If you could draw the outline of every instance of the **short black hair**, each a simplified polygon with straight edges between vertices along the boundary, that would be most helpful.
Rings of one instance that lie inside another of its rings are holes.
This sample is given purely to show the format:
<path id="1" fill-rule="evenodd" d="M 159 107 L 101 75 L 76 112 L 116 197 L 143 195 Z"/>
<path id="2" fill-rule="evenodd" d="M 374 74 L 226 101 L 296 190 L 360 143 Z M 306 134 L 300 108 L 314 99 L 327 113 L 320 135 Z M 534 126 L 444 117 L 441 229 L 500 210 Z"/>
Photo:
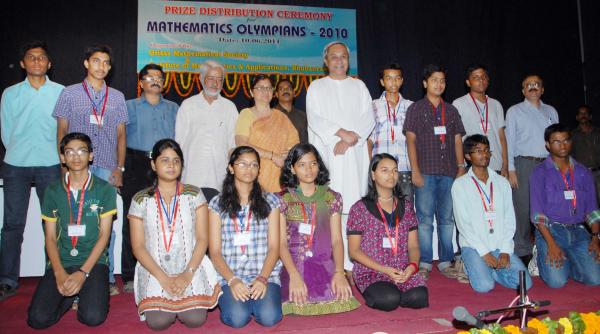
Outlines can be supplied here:
<path id="1" fill-rule="evenodd" d="M 583 108 L 584 109 L 586 109 L 588 113 L 589 114 L 591 115 L 592 114 L 592 110 L 590 106 L 591 105 L 586 104 L 582 104 L 578 106 L 576 110 L 578 111 Z"/>
<path id="2" fill-rule="evenodd" d="M 569 134 L 570 137 L 570 129 L 566 124 L 560 123 L 556 123 L 549 126 L 545 129 L 544 136 L 544 140 L 549 143 L 551 135 L 558 132 L 565 132 Z"/>
<path id="3" fill-rule="evenodd" d="M 424 67 L 423 74 L 423 80 L 426 81 L 430 78 L 433 73 L 440 72 L 444 73 L 445 78 L 446 76 L 446 69 L 440 65 L 438 64 L 429 64 Z"/>
<path id="4" fill-rule="evenodd" d="M 90 153 L 93 152 L 93 148 L 91 140 L 89 136 L 83 133 L 77 132 L 71 132 L 63 137 L 60 142 L 60 153 L 63 154 L 65 153 L 65 146 L 69 143 L 74 140 L 79 140 L 83 142 L 87 145 L 88 150 Z"/>
<path id="5" fill-rule="evenodd" d="M 313 153 L 316 159 L 319 169 L 317 177 L 315 181 L 316 185 L 326 185 L 329 181 L 329 172 L 316 148 L 312 144 L 306 143 L 299 143 L 291 148 L 285 160 L 280 177 L 280 186 L 288 188 L 294 188 L 299 185 L 296 175 L 293 174 L 291 170 L 294 164 L 306 154 Z"/>
<path id="6" fill-rule="evenodd" d="M 33 40 L 23 45 L 21 49 L 21 59 L 24 59 L 27 52 L 32 49 L 39 48 L 43 49 L 46 54 L 46 55 L 49 59 L 49 55 L 48 48 L 46 42 L 39 40 Z"/>
<path id="7" fill-rule="evenodd" d="M 487 145 L 489 148 L 489 141 L 487 137 L 483 135 L 479 134 L 476 134 L 466 137 L 463 143 L 463 150 L 464 154 L 468 154 L 472 152 L 472 150 L 476 145 L 481 144 Z"/>
<path id="8" fill-rule="evenodd" d="M 151 63 L 146 65 L 140 70 L 139 75 L 139 77 L 138 77 L 140 81 L 144 79 L 142 78 L 147 75 L 150 69 L 151 70 L 155 70 L 160 71 L 164 79 L 165 75 L 162 66 L 159 65 L 154 63 Z"/>
<path id="9" fill-rule="evenodd" d="M 111 47 L 105 44 L 94 44 L 96 45 L 91 45 L 86 47 L 84 51 L 84 58 L 85 60 L 89 60 L 92 55 L 97 52 L 106 53 L 109 57 L 110 62 L 112 63 L 112 51 Z"/>
<path id="10" fill-rule="evenodd" d="M 293 84 L 291 80 L 287 78 L 280 78 L 275 87 L 277 89 L 279 89 L 279 86 L 281 83 L 288 82 L 292 88 L 293 90 Z"/>
<path id="11" fill-rule="evenodd" d="M 404 75 L 404 71 L 402 67 L 397 63 L 396 62 L 392 62 L 383 67 L 381 71 L 380 72 L 380 79 L 383 79 L 385 70 L 397 70 L 401 72 L 401 76 L 403 79 Z"/>
<path id="12" fill-rule="evenodd" d="M 480 69 L 484 70 L 487 75 L 489 76 L 489 73 L 486 67 L 483 65 L 479 63 L 473 63 L 468 66 L 465 72 L 466 76 L 466 79 L 469 79 L 470 76 L 473 71 Z"/>

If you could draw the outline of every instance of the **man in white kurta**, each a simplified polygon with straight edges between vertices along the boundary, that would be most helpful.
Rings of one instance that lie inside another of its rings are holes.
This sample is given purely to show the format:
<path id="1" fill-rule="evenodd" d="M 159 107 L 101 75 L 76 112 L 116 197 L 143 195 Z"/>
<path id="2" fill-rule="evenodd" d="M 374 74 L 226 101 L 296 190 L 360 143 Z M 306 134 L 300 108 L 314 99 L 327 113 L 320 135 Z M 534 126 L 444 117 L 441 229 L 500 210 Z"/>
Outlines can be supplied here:
<path id="1" fill-rule="evenodd" d="M 203 86 L 203 91 L 183 101 L 177 114 L 175 133 L 175 139 L 181 146 L 184 155 L 185 163 L 181 181 L 200 187 L 209 187 L 220 191 L 226 172 L 229 151 L 235 147 L 234 132 L 238 114 L 237 109 L 234 103 L 220 95 L 225 75 L 225 71 L 222 65 L 213 61 L 208 61 L 201 66 L 200 78 Z"/>
<path id="2" fill-rule="evenodd" d="M 375 124 L 372 108 L 372 99 L 363 81 L 347 76 L 349 53 L 348 47 L 340 42 L 333 42 L 326 46 L 324 52 L 324 61 L 329 72 L 328 76 L 312 82 L 307 92 L 306 100 L 309 142 L 316 147 L 330 172 L 330 187 L 341 194 L 343 198 L 342 232 L 344 237 L 345 259 L 344 268 L 351 271 L 352 267 L 347 251 L 346 226 L 347 215 L 351 206 L 366 193 L 369 161 L 368 150 L 366 142 Z"/>

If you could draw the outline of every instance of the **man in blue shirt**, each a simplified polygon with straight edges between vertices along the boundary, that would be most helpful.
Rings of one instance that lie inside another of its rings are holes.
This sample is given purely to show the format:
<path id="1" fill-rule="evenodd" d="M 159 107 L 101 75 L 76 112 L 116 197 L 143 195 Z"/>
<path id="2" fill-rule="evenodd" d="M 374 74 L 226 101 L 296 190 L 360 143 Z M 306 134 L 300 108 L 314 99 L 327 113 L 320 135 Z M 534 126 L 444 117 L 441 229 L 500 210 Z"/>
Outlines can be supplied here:
<path id="1" fill-rule="evenodd" d="M 124 218 L 126 217 L 132 199 L 135 193 L 153 184 L 153 180 L 150 165 L 149 153 L 156 142 L 164 138 L 174 138 L 176 116 L 178 108 L 177 104 L 162 97 L 165 74 L 161 66 L 156 64 L 148 64 L 140 70 L 139 77 L 140 84 L 143 91 L 140 97 L 126 102 L 129 121 L 126 127 L 127 144 L 122 193 L 124 212 Z M 128 220 L 124 219 L 122 233 L 122 251 L 121 255 L 122 267 L 122 276 L 125 292 L 133 292 L 133 283 L 136 260 L 132 252 Z"/>
<path id="2" fill-rule="evenodd" d="M 558 122 L 558 115 L 556 109 L 542 102 L 541 98 L 544 92 L 543 81 L 540 75 L 527 75 L 522 82 L 522 92 L 525 97 L 524 101 L 509 108 L 506 115 L 506 134 L 508 157 L 509 181 L 513 189 L 513 200 L 516 218 L 516 229 L 514 237 L 515 246 L 514 251 L 527 266 L 531 257 L 533 245 L 531 236 L 532 232 L 531 224 L 529 220 L 529 178 L 534 168 L 546 159 L 548 154 L 544 141 L 544 130 L 550 125 Z"/>
<path id="3" fill-rule="evenodd" d="M 6 152 L 2 168 L 4 193 L 4 213 L 0 247 L 0 301 L 15 294 L 19 279 L 21 247 L 26 220 L 32 183 L 35 183 L 36 192 L 40 201 L 43 199 L 45 187 L 52 181 L 60 177 L 60 169 L 56 137 L 56 122 L 51 115 L 59 95 L 64 87 L 49 80 L 46 74 L 51 66 L 46 44 L 40 41 L 34 41 L 25 46 L 20 65 L 28 75 L 25 80 L 8 88 L 3 92 L 0 106 L 2 139 Z"/>

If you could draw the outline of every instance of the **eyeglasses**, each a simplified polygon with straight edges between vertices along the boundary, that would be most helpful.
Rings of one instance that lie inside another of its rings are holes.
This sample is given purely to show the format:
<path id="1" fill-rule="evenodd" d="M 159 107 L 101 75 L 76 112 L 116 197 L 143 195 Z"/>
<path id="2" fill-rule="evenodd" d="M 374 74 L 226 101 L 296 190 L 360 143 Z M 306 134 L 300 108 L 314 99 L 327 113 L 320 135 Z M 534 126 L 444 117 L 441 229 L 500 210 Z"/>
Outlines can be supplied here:
<path id="1" fill-rule="evenodd" d="M 253 88 L 253 90 L 256 90 L 262 92 L 273 92 L 274 90 L 274 88 L 269 86 L 258 86 Z"/>
<path id="2" fill-rule="evenodd" d="M 66 151 L 65 149 L 64 155 L 68 158 L 72 158 L 76 156 L 81 157 L 90 153 L 89 152 L 87 149 L 80 149 L 76 150 L 72 149 L 67 149 Z"/>
<path id="3" fill-rule="evenodd" d="M 542 85 L 538 82 L 531 82 L 526 85 L 527 89 L 530 90 L 536 88 L 534 89 L 539 89 L 541 86 Z"/>
<path id="4" fill-rule="evenodd" d="M 277 89 L 277 91 L 282 92 L 291 92 L 293 91 L 292 87 L 281 87 Z"/>
<path id="5" fill-rule="evenodd" d="M 223 77 L 217 77 L 211 76 L 207 76 L 205 79 L 205 81 L 211 81 L 221 83 L 223 81 Z"/>
<path id="6" fill-rule="evenodd" d="M 147 76 L 142 79 L 142 80 L 147 82 L 149 83 L 153 82 L 160 83 L 164 83 L 164 78 L 157 77 L 153 77 Z"/>
<path id="7" fill-rule="evenodd" d="M 247 170 L 248 169 L 259 169 L 259 164 L 256 162 L 249 163 L 247 162 L 238 162 L 233 164 L 237 166 L 241 169 Z"/>
<path id="8" fill-rule="evenodd" d="M 486 75 L 481 76 L 475 75 L 470 78 L 470 79 L 474 81 L 489 81 L 489 77 Z"/>
<path id="9" fill-rule="evenodd" d="M 482 154 L 492 154 L 492 151 L 488 149 L 476 149 L 474 150 L 473 150 L 469 153 L 473 153 L 481 155 Z"/>
<path id="10" fill-rule="evenodd" d="M 43 55 L 35 56 L 30 54 L 24 57 L 25 59 L 26 60 L 30 62 L 44 62 L 49 60 L 47 59 L 49 59 L 47 55 Z"/>

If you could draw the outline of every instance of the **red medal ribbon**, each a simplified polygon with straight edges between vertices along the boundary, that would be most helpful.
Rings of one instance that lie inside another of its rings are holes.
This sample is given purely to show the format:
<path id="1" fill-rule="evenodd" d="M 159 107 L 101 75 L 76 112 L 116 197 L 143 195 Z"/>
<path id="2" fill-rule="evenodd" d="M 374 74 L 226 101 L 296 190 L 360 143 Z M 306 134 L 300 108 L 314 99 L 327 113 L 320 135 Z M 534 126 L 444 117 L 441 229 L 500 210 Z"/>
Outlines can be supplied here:
<path id="1" fill-rule="evenodd" d="M 477 103 L 475 99 L 471 93 L 469 93 L 470 96 L 476 108 L 479 115 L 481 126 L 485 136 L 487 133 L 489 126 L 489 121 L 488 102 L 488 98 L 486 95 L 485 100 L 485 127 L 484 125 L 483 114 L 479 108 Z"/>
<path id="2" fill-rule="evenodd" d="M 245 230 L 247 231 L 245 232 L 249 232 L 251 219 L 252 217 L 252 212 L 249 207 L 249 212 L 247 217 Z M 236 234 L 239 234 L 240 232 L 241 226 L 238 226 L 238 222 L 237 215 L 233 218 L 234 222 L 234 226 Z M 244 253 L 245 255 L 247 246 L 245 245 L 241 245 L 240 248 L 243 255 Z"/>
<path id="3" fill-rule="evenodd" d="M 485 192 L 481 187 L 476 179 L 473 176 L 471 177 L 476 186 L 481 198 L 485 213 L 486 212 L 493 212 L 494 210 L 494 201 L 493 182 L 490 183 L 490 195 L 489 199 L 487 195 Z M 493 222 L 492 220 L 488 220 L 489 228 L 492 229 L 493 227 Z M 489 210 L 487 205 L 486 204 L 486 200 L 489 201 Z"/>
<path id="4" fill-rule="evenodd" d="M 443 100 L 441 100 L 442 109 L 441 118 L 441 126 L 445 126 L 445 105 Z M 433 111 L 434 117 L 437 121 L 437 115 L 436 110 L 437 108 L 430 102 Z M 440 139 L 442 143 L 445 143 L 445 139 L 446 135 L 440 135 Z"/>
<path id="5" fill-rule="evenodd" d="M 159 216 L 161 224 L 161 228 L 163 237 L 163 243 L 165 247 L 166 252 L 169 253 L 176 225 L 176 220 L 179 204 L 179 182 L 177 182 L 176 197 L 175 205 L 174 206 L 173 221 L 171 225 L 170 237 L 167 244 L 163 215 L 162 214 L 163 209 L 161 205 L 162 197 L 158 188 L 158 186 L 156 187 L 155 196 L 157 207 L 159 212 Z M 168 212 L 164 212 L 166 213 L 168 219 L 169 214 Z"/>
<path id="6" fill-rule="evenodd" d="M 312 210 L 310 222 L 311 226 L 311 232 L 308 241 L 308 250 L 312 249 L 313 238 L 315 229 L 316 221 L 316 203 L 312 201 L 311 206 Z M 302 208 L 303 212 L 303 216 L 304 224 L 307 224 L 307 212 L 305 207 L 304 202 L 300 201 L 300 204 Z"/>
<path id="7" fill-rule="evenodd" d="M 397 115 L 398 107 L 399 109 L 400 97 L 399 99 L 393 113 L 391 111 L 391 106 L 388 100 L 387 101 L 387 96 L 386 94 L 386 99 L 387 113 L 388 121 L 390 124 L 390 128 L 392 143 L 394 143 L 395 137 L 395 132 L 394 127 L 396 123 Z"/>
<path id="8" fill-rule="evenodd" d="M 569 168 L 571 182 L 571 186 L 569 186 L 569 184 L 565 174 L 559 169 L 562 178 L 565 184 L 566 190 L 569 191 L 573 191 L 573 198 L 571 201 L 574 211 L 576 208 L 577 200 L 574 185 L 574 170 L 572 165 L 570 165 Z"/>
<path id="9" fill-rule="evenodd" d="M 86 83 L 84 79 L 83 84 L 84 90 L 92 103 L 92 111 L 95 118 L 97 122 L 99 129 L 102 125 L 103 118 L 105 113 L 105 110 L 108 99 L 108 85 L 105 84 L 106 89 L 105 90 L 104 100 L 101 112 L 101 115 L 99 119 L 98 116 L 95 105 L 89 92 L 88 88 Z"/>
<path id="10" fill-rule="evenodd" d="M 392 248 L 392 252 L 394 256 L 397 255 L 398 246 L 399 224 L 399 220 L 398 215 L 396 215 L 395 228 L 395 238 L 393 243 L 392 241 L 392 237 L 391 237 L 387 221 L 384 214 L 380 204 L 377 201 L 377 207 L 381 215 L 382 221 L 384 225 L 386 232 L 386 234 L 390 242 L 390 244 Z M 393 207 L 396 208 L 397 204 L 397 200 L 394 200 L 394 204 Z"/>
<path id="11" fill-rule="evenodd" d="M 77 216 L 76 225 L 81 225 L 81 220 L 85 196 L 85 192 L 87 184 L 90 178 L 89 173 L 84 184 L 81 191 L 81 196 L 80 196 L 78 212 Z M 67 194 L 70 211 L 70 221 L 69 225 L 73 225 L 73 217 L 71 199 L 70 177 L 67 177 Z M 72 249 L 75 249 L 78 241 L 78 236 L 73 236 L 75 237 L 71 237 Z"/>

